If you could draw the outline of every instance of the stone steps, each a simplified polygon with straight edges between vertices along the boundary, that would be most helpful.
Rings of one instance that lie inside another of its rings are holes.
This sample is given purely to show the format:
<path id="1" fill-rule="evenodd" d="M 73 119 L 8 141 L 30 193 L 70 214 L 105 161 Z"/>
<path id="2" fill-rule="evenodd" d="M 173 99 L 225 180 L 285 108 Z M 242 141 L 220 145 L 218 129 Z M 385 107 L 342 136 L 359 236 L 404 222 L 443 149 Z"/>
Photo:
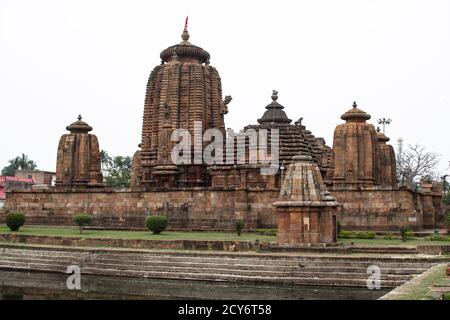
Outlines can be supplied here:
<path id="1" fill-rule="evenodd" d="M 387 246 L 380 247 L 366 246 L 352 246 L 351 248 L 350 246 L 350 251 L 354 253 L 378 253 L 399 254 L 416 254 L 417 250 L 415 247 Z"/>
<path id="2" fill-rule="evenodd" d="M 94 263 L 95 264 L 84 264 L 80 265 L 83 273 L 90 269 L 101 270 L 115 270 L 118 272 L 126 273 L 127 276 L 132 276 L 137 273 L 145 273 L 147 277 L 158 277 L 159 274 L 171 274 L 176 277 L 183 278 L 185 274 L 197 274 L 210 275 L 214 274 L 223 275 L 253 277 L 280 278 L 309 278 L 320 279 L 324 278 L 343 279 L 367 279 L 367 274 L 364 272 L 356 272 L 352 273 L 335 271 L 326 273 L 322 272 L 309 272 L 301 270 L 295 271 L 280 271 L 252 270 L 209 268 L 192 268 L 175 266 L 171 267 L 138 267 L 131 265 L 110 265 Z M 0 269 L 13 269 L 60 272 L 64 273 L 69 264 L 65 263 L 34 262 L 4 261 L 0 261 Z M 400 275 L 388 274 L 381 272 L 381 280 L 409 281 L 413 275 Z"/>
<path id="3" fill-rule="evenodd" d="M 382 286 L 387 287 L 398 286 L 409 280 L 415 275 L 423 272 L 435 263 L 424 258 L 405 258 L 334 256 L 286 256 L 247 254 L 222 254 L 175 252 L 131 252 L 107 250 L 64 251 L 47 249 L 29 249 L 7 248 L 2 247 L 0 251 L 0 269 L 28 270 L 65 273 L 68 266 L 73 264 L 78 265 L 82 268 L 82 273 L 101 275 L 171 279 L 182 279 L 216 281 L 232 281 L 243 282 L 247 281 L 313 285 L 365 286 L 368 276 L 366 272 L 369 265 L 378 265 L 381 270 Z"/>
<path id="4" fill-rule="evenodd" d="M 366 268 L 356 267 L 345 268 L 340 266 L 330 267 L 322 267 L 318 266 L 312 267 L 288 266 L 271 266 L 244 264 L 232 265 L 225 264 L 195 263 L 186 262 L 182 263 L 165 263 L 150 261 L 137 264 L 117 260 L 113 263 L 100 260 L 95 260 L 93 262 L 82 260 L 59 259 L 26 257 L 9 257 L 1 256 L 0 261 L 1 265 L 8 265 L 8 263 L 23 263 L 29 265 L 44 264 L 55 265 L 65 267 L 74 264 L 81 266 L 95 266 L 101 268 L 115 268 L 123 270 L 145 270 L 149 271 L 166 270 L 178 271 L 189 270 L 209 272 L 216 270 L 222 273 L 226 272 L 231 273 L 239 272 L 243 274 L 260 273 L 276 274 L 280 275 L 285 274 L 293 274 L 297 275 L 304 274 L 320 276 L 324 274 L 337 274 L 342 277 L 344 274 L 348 274 L 352 277 L 358 275 L 362 275 L 366 278 Z M 426 268 L 380 268 L 381 275 L 408 276 L 427 270 Z"/>
<path id="5" fill-rule="evenodd" d="M 422 259 L 417 262 L 401 261 L 394 259 L 387 261 L 374 258 L 366 258 L 366 261 L 352 261 L 355 259 L 339 258 L 322 258 L 308 257 L 275 260 L 274 259 L 235 257 L 221 257 L 221 258 L 202 256 L 199 257 L 194 254 L 191 256 L 174 256 L 166 254 L 144 255 L 123 256 L 122 254 L 117 255 L 107 253 L 101 254 L 67 255 L 59 255 L 53 256 L 52 253 L 40 253 L 28 252 L 24 253 L 20 252 L 2 253 L 2 257 L 29 258 L 44 259 L 49 256 L 52 259 L 58 259 L 62 261 L 71 261 L 78 262 L 94 260 L 98 262 L 113 263 L 120 263 L 125 260 L 133 263 L 137 265 L 160 264 L 162 265 L 181 264 L 185 263 L 190 265 L 197 264 L 198 266 L 207 265 L 226 265 L 251 268 L 255 266 L 265 266 L 274 268 L 279 267 L 322 267 L 327 266 L 331 267 L 338 264 L 341 267 L 348 267 L 366 268 L 370 265 L 375 264 L 381 268 L 426 268 L 430 267 L 430 262 L 422 262 Z"/>
<path id="6" fill-rule="evenodd" d="M 340 266 L 330 266 L 304 265 L 291 265 L 287 266 L 279 265 L 265 265 L 245 263 L 245 262 L 237 264 L 194 262 L 177 262 L 174 268 L 174 263 L 161 260 L 157 261 L 135 261 L 130 264 L 128 260 L 126 263 L 122 260 L 98 259 L 80 259 L 41 257 L 25 256 L 3 255 L 0 260 L 4 264 L 10 261 L 29 263 L 42 263 L 56 264 L 66 266 L 74 264 L 82 266 L 94 264 L 98 266 L 103 266 L 107 268 L 114 266 L 121 269 L 127 269 L 154 270 L 162 268 L 176 270 L 190 269 L 215 270 L 227 270 L 232 273 L 235 270 L 242 270 L 242 272 L 253 272 L 256 270 L 261 269 L 267 272 L 281 273 L 285 272 L 298 273 L 310 273 L 329 274 L 337 272 L 341 273 L 362 274 L 366 273 L 367 267 L 358 267 L 354 266 L 350 267 Z M 404 275 L 409 275 L 427 270 L 427 268 L 416 268 L 394 267 L 380 267 L 381 274 Z"/>
<path id="7" fill-rule="evenodd" d="M 366 279 L 357 279 L 327 278 L 307 277 L 303 278 L 299 277 L 257 276 L 249 276 L 213 273 L 184 273 L 178 272 L 176 273 L 164 271 L 154 271 L 150 272 L 144 271 L 124 271 L 113 269 L 100 269 L 91 267 L 83 268 L 84 273 L 93 274 L 97 274 L 100 272 L 104 275 L 128 277 L 139 277 L 152 278 L 175 279 L 192 280 L 215 281 L 251 282 L 267 282 L 283 284 L 313 285 L 340 286 L 366 286 Z M 382 287 L 396 287 L 406 282 L 403 280 L 381 280 L 380 282 Z"/>

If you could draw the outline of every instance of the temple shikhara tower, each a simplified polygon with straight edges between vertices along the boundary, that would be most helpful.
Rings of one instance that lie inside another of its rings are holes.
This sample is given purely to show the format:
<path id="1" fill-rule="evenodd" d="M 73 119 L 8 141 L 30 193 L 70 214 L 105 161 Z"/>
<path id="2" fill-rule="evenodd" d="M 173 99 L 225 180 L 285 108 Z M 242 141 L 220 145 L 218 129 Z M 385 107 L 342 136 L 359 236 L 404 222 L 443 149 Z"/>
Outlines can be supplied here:
<path id="1" fill-rule="evenodd" d="M 192 44 L 188 41 L 190 37 L 186 27 L 182 34 L 182 42 L 167 48 L 161 52 L 161 65 L 155 67 L 149 77 L 145 99 L 143 121 L 141 148 L 134 156 L 133 179 L 132 183 L 134 187 L 152 188 L 157 187 L 198 187 L 210 185 L 206 167 L 203 163 L 194 164 L 194 157 L 190 165 L 184 165 L 174 166 L 171 160 L 171 152 L 175 144 L 171 139 L 172 132 L 177 129 L 187 129 L 191 135 L 192 155 L 194 155 L 194 132 L 195 126 L 200 126 L 200 135 L 210 128 L 219 128 L 225 134 L 224 116 L 227 112 L 227 105 L 231 99 L 228 97 L 223 101 L 222 94 L 221 80 L 217 70 L 209 62 L 210 56 L 208 52 L 201 48 Z"/>
<path id="2" fill-rule="evenodd" d="M 377 134 L 374 126 L 366 122 L 371 116 L 358 108 L 355 101 L 352 108 L 340 117 L 347 122 L 339 125 L 335 128 L 333 144 L 334 161 L 333 186 L 337 188 L 342 186 L 348 188 L 355 188 L 375 185 L 376 179 L 376 170 L 378 166 L 378 159 L 376 151 L 377 143 Z"/>
<path id="3" fill-rule="evenodd" d="M 103 187 L 97 136 L 90 134 L 92 128 L 80 118 L 66 128 L 71 132 L 62 136 L 58 148 L 56 169 L 57 175 L 55 190 L 14 191 L 7 194 L 6 209 L 25 212 L 29 223 L 71 225 L 73 213 L 84 212 L 94 215 L 93 224 L 104 227 L 143 228 L 146 217 L 156 214 L 168 216 L 169 228 L 193 230 L 232 230 L 236 220 L 244 220 L 247 229 L 278 227 L 278 240 L 283 243 L 328 243 L 336 241 L 336 221 L 347 229 L 382 230 L 397 230 L 402 225 L 413 229 L 434 228 L 443 225 L 442 194 L 438 187 L 430 185 L 416 191 L 398 184 L 396 176 L 396 157 L 388 137 L 369 122 L 372 116 L 355 103 L 341 117 L 344 123 L 338 123 L 338 114 L 346 109 L 336 105 L 336 122 L 322 125 L 336 126 L 331 148 L 323 138 L 317 137 L 306 128 L 303 117 L 293 118 L 292 114 L 296 109 L 284 104 L 283 97 L 276 91 L 260 93 L 268 98 L 267 106 L 252 106 L 261 113 L 257 119 L 249 119 L 248 125 L 238 132 L 226 129 L 224 117 L 232 96 L 223 96 L 220 75 L 210 63 L 210 53 L 192 43 L 186 26 L 180 42 L 165 49 L 160 54 L 161 62 L 150 73 L 145 94 L 141 141 L 129 141 L 138 148 L 133 157 L 131 187 L 125 191 Z M 214 129 L 223 136 L 222 145 L 226 151 L 211 163 L 201 157 L 210 143 L 203 135 Z M 181 163 L 173 161 L 174 148 L 180 140 L 188 143 L 188 157 Z M 269 167 L 275 170 L 269 175 L 265 170 Z M 256 156 L 257 162 L 248 161 Z M 231 111 L 230 116 L 239 116 Z"/>

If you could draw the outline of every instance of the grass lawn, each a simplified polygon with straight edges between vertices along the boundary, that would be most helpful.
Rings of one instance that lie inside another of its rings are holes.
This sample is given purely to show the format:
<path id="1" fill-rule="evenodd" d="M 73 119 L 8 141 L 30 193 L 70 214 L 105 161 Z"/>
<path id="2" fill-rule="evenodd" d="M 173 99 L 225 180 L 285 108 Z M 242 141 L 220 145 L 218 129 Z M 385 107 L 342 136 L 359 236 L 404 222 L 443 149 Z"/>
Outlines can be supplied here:
<path id="1" fill-rule="evenodd" d="M 433 286 L 449 282 L 445 273 L 446 264 L 440 264 L 430 269 L 423 274 L 416 277 L 402 286 L 394 290 L 395 294 L 389 296 L 388 300 L 415 300 L 430 299 L 434 299 L 430 294 L 430 290 Z"/>
<path id="2" fill-rule="evenodd" d="M 256 233 L 247 233 L 243 232 L 240 237 L 236 233 L 218 232 L 187 232 L 165 231 L 158 235 L 154 235 L 149 231 L 127 231 L 105 230 L 84 230 L 82 235 L 76 227 L 45 227 L 23 226 L 16 234 L 32 235 L 51 236 L 76 237 L 91 238 L 103 238 L 107 237 L 111 238 L 130 239 L 166 240 L 230 240 L 255 241 L 255 240 L 272 242 L 276 241 L 276 237 L 274 236 L 261 235 Z M 0 233 L 13 233 L 4 225 L 0 227 Z"/>
<path id="3" fill-rule="evenodd" d="M 170 240 L 231 240 L 254 241 L 258 239 L 259 241 L 276 242 L 276 236 L 262 235 L 254 232 L 250 233 L 243 232 L 241 236 L 231 232 L 207 232 L 165 231 L 157 236 L 148 231 L 129 231 L 107 230 L 84 230 L 81 236 L 77 227 L 59 227 L 23 226 L 16 234 L 50 236 L 76 237 L 91 238 L 103 238 L 107 237 L 111 238 L 130 239 Z M 340 243 L 349 244 L 352 242 L 356 245 L 388 245 L 405 246 L 428 245 L 450 245 L 450 241 L 431 241 L 426 238 L 413 238 L 404 242 L 399 239 L 385 239 L 381 237 L 373 239 L 339 239 Z M 12 233 L 6 225 L 0 225 L 0 233 Z"/>

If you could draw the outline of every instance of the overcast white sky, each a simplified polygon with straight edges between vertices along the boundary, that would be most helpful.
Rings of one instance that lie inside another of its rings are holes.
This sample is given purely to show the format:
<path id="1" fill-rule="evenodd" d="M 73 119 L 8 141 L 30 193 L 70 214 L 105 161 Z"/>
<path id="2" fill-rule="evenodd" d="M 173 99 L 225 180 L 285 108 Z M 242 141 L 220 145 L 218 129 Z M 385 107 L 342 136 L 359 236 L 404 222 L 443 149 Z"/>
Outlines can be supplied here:
<path id="1" fill-rule="evenodd" d="M 441 168 L 444 172 L 450 159 L 449 135 L 450 97 L 450 0 L 345 1 L 341 0 L 273 1 L 124 1 L 0 0 L 0 168 L 6 165 L 8 160 L 24 152 L 37 162 L 39 169 L 55 170 L 57 144 L 67 125 L 74 121 L 79 113 L 93 127 L 102 147 L 112 155 L 133 155 L 140 140 L 142 112 L 147 79 L 153 67 L 160 63 L 159 53 L 165 48 L 179 42 L 185 18 L 189 14 L 190 41 L 210 52 L 212 65 L 216 67 L 221 75 L 224 95 L 233 95 L 225 125 L 236 130 L 256 122 L 269 102 L 272 88 L 279 91 L 279 100 L 292 120 L 304 117 L 304 123 L 317 136 L 323 136 L 331 146 L 334 127 L 341 122 L 340 117 L 356 100 L 360 108 L 371 114 L 374 122 L 382 116 L 394 119 L 386 131 L 394 146 L 399 137 L 410 143 L 419 143 L 442 154 Z"/>

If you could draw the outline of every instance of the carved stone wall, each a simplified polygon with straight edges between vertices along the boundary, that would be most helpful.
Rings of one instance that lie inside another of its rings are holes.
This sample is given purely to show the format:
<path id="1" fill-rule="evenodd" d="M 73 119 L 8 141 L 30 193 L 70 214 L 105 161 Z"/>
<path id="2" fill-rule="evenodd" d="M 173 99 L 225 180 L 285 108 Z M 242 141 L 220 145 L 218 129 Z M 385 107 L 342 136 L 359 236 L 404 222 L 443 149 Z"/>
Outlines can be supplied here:
<path id="1" fill-rule="evenodd" d="M 193 158 L 190 159 L 192 166 L 177 169 L 169 156 L 174 144 L 170 139 L 173 130 L 178 129 L 187 130 L 190 134 L 191 152 L 193 156 L 195 141 L 199 144 L 202 152 L 206 144 L 194 136 L 195 125 L 201 125 L 200 135 L 210 128 L 216 128 L 225 132 L 224 116 L 227 112 L 227 104 L 231 101 L 231 97 L 222 98 L 221 79 L 216 69 L 209 64 L 210 53 L 190 43 L 188 31 L 184 30 L 182 37 L 183 41 L 162 51 L 161 55 L 162 63 L 153 69 L 148 80 L 144 106 L 141 149 L 137 156 L 137 163 L 133 168 L 133 176 L 132 187 L 159 188 L 157 187 L 172 188 L 199 187 L 211 185 L 206 167 L 200 159 L 200 163 L 193 163 Z"/>
<path id="2" fill-rule="evenodd" d="M 379 128 L 377 128 L 377 142 L 378 140 L 377 149 L 378 167 L 376 171 L 376 184 L 385 187 L 390 187 L 397 190 L 398 186 L 396 172 L 396 159 L 394 149 L 392 146 L 387 144 L 390 139 L 381 132 Z"/>

